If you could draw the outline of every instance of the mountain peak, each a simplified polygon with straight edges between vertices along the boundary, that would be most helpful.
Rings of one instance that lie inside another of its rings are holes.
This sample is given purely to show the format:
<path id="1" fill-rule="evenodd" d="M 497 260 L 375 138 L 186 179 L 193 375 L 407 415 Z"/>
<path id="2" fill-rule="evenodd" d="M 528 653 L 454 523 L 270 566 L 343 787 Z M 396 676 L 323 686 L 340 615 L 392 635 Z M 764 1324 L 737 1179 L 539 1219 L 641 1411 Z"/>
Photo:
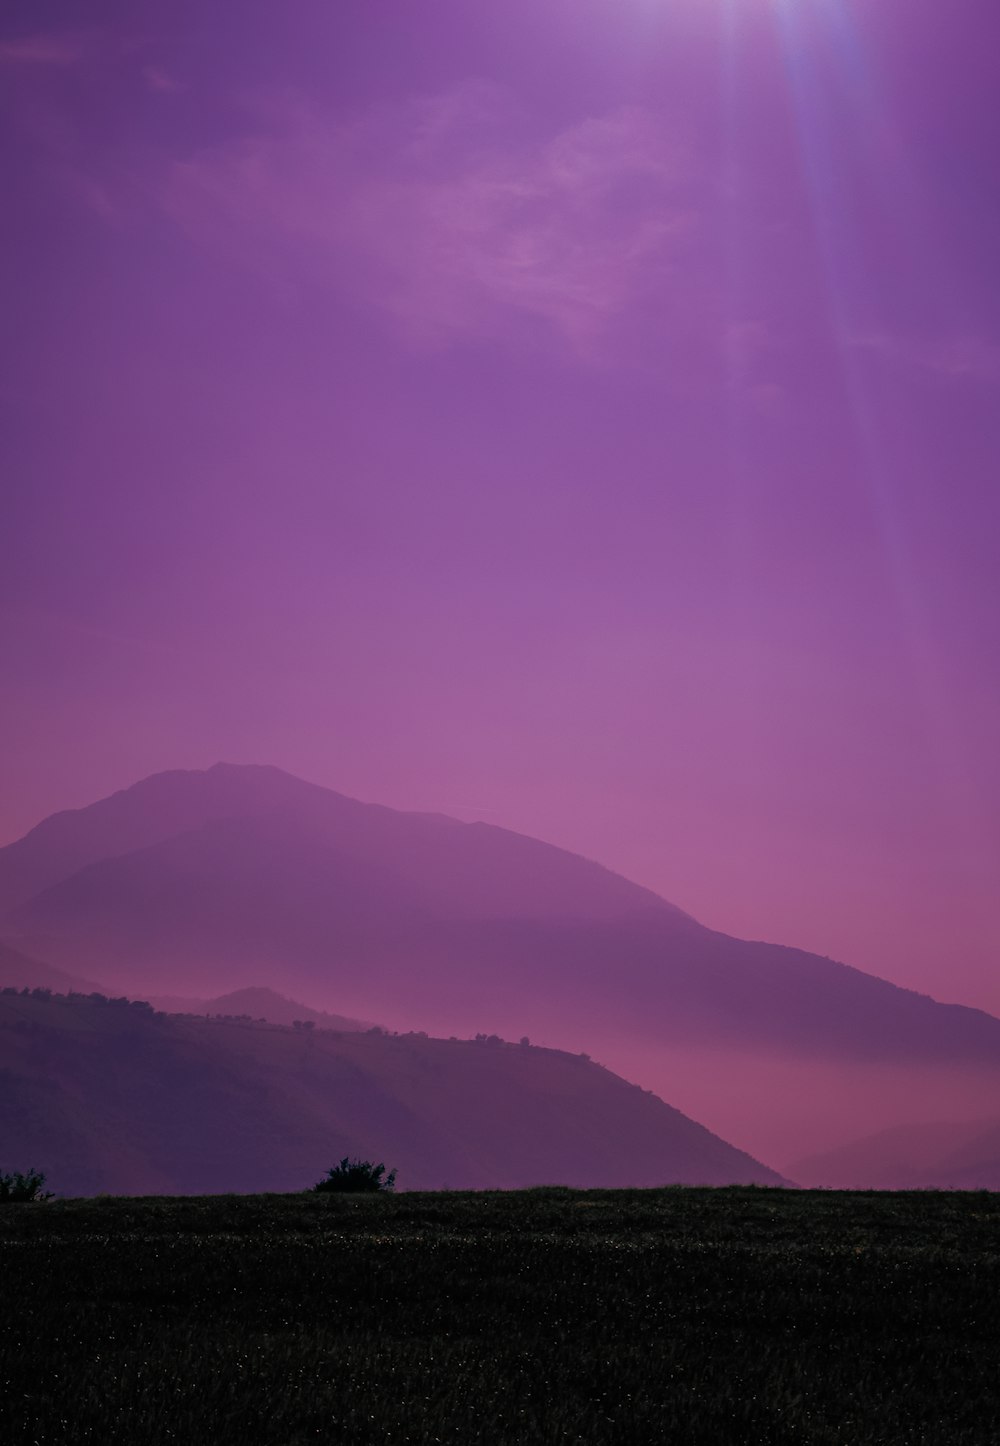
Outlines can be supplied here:
<path id="1" fill-rule="evenodd" d="M 133 877 L 139 852 L 160 849 L 159 866 L 211 848 L 210 833 L 240 820 L 245 850 L 262 861 L 270 848 L 278 849 L 277 870 L 284 878 L 297 867 L 303 879 L 311 878 L 322 863 L 342 873 L 350 856 L 352 889 L 383 889 L 406 898 L 406 911 L 453 918 L 514 916 L 600 918 L 648 912 L 675 912 L 665 900 L 599 865 L 541 841 L 488 824 L 467 824 L 441 814 L 404 812 L 358 800 L 301 779 L 274 766 L 219 762 L 204 770 L 173 770 L 154 774 L 85 808 L 50 816 L 19 841 L 0 851 L 0 918 L 53 888 L 66 884 L 81 871 L 131 857 Z M 240 845 L 229 828 L 224 850 L 230 856 Z"/>

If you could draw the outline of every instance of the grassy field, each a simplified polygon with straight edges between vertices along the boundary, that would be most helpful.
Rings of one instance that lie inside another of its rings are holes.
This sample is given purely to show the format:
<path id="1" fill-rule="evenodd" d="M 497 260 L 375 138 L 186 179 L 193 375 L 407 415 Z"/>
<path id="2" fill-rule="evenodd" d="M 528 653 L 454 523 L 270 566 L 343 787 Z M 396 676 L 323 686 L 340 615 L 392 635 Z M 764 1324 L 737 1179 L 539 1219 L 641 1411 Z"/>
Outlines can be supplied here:
<path id="1" fill-rule="evenodd" d="M 407 1194 L 385 1197 L 251 1196 L 70 1201 L 0 1208 L 0 1440 L 52 1446 L 62 1443 L 369 1443 L 669 1443 L 841 1443 L 846 1446 L 996 1442 L 1000 1437 L 1000 1196 L 983 1194 L 845 1194 L 740 1188 L 717 1190 Z"/>

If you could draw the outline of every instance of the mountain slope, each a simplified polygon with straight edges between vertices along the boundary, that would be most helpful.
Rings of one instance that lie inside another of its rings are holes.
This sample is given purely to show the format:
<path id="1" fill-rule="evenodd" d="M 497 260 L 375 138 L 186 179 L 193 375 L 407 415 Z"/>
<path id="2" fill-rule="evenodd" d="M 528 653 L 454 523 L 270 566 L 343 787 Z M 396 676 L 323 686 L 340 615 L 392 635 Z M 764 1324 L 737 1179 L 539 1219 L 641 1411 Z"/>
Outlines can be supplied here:
<path id="1" fill-rule="evenodd" d="M 796 1180 L 806 1186 L 885 1189 L 1000 1189 L 1000 1119 L 971 1121 L 927 1122 L 903 1125 L 875 1133 L 833 1150 L 798 1160 L 793 1167 Z"/>
<path id="2" fill-rule="evenodd" d="M 10 896 L 29 856 L 35 877 L 55 881 L 8 912 L 2 927 L 17 946 L 131 993 L 203 993 L 206 980 L 219 993 L 243 986 L 249 972 L 273 986 L 353 1014 L 468 1034 L 484 1026 L 510 1033 L 544 1029 L 560 1040 L 583 1042 L 613 1034 L 654 1043 L 762 1048 L 855 1061 L 975 1062 L 1000 1066 L 1000 1021 L 976 1010 L 942 1004 L 828 959 L 780 946 L 737 940 L 703 927 L 668 903 L 585 859 L 500 829 L 364 805 L 268 769 L 219 767 L 204 774 L 162 775 L 77 814 L 58 816 L 0 854 L 0 892 Z M 140 834 L 164 836 L 122 854 L 95 856 Z M 76 853 L 94 861 L 55 879 L 69 852 L 66 830 Z M 198 814 L 198 826 L 170 832 Z"/>
<path id="3" fill-rule="evenodd" d="M 263 821 L 259 836 L 265 840 L 283 828 L 306 843 L 337 850 L 392 876 L 401 891 L 418 895 L 449 916 L 611 918 L 640 911 L 680 914 L 671 904 L 599 865 L 539 841 L 486 824 L 464 824 L 443 815 L 407 813 L 357 801 L 270 767 L 218 764 L 206 771 L 176 771 L 155 775 L 86 808 L 52 815 L 16 842 L 0 850 L 0 915 L 6 915 L 40 893 L 95 864 L 137 852 L 216 823 L 228 826 L 227 838 L 238 837 L 241 826 Z"/>
<path id="4" fill-rule="evenodd" d="M 643 1090 L 580 1057 L 524 1045 L 388 1036 L 379 1031 L 349 1034 L 154 1014 L 147 1005 L 0 994 L 0 1138 L 4 1168 L 41 1167 L 62 1193 L 180 1193 L 291 1190 L 307 1187 L 344 1153 L 373 1156 L 398 1169 L 401 1188 L 501 1188 L 546 1183 L 593 1186 L 752 1182 L 777 1184 L 780 1177 Z"/>

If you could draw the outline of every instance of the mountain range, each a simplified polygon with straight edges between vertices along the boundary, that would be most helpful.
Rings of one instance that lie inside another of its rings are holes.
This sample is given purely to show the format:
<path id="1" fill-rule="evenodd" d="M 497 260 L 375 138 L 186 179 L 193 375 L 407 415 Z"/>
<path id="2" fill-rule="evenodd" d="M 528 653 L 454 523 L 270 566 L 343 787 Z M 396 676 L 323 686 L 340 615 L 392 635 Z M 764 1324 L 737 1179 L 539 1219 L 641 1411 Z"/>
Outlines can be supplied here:
<path id="1" fill-rule="evenodd" d="M 217 995 L 252 986 L 293 994 L 321 1011 L 439 1034 L 525 1034 L 571 1052 L 584 1048 L 765 1158 L 792 1158 L 842 1141 L 857 1114 L 873 1128 L 926 1117 L 945 1100 L 960 1115 L 985 1113 L 983 1101 L 1000 1081 L 1000 1020 L 972 1008 L 943 1004 L 835 961 L 789 947 L 735 939 L 703 925 L 675 905 L 588 859 L 498 827 L 362 803 L 269 767 L 220 765 L 207 770 L 161 773 L 83 809 L 53 815 L 0 853 L 0 935 L 21 959 L 137 997 Z"/>

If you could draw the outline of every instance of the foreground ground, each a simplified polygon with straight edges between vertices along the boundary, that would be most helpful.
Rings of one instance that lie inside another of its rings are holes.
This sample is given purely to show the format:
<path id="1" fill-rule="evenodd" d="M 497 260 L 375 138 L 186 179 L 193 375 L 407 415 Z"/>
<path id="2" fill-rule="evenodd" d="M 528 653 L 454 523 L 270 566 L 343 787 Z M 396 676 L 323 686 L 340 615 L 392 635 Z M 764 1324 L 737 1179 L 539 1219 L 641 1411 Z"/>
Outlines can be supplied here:
<path id="1" fill-rule="evenodd" d="M 400 1195 L 393 1197 L 248 1196 L 71 1201 L 0 1207 L 0 1440 L 57 1443 L 373 1443 L 630 1443 L 841 1443 L 846 1446 L 996 1442 L 1000 1413 L 1000 1196 L 983 1194 L 844 1194 L 744 1189 Z"/>

